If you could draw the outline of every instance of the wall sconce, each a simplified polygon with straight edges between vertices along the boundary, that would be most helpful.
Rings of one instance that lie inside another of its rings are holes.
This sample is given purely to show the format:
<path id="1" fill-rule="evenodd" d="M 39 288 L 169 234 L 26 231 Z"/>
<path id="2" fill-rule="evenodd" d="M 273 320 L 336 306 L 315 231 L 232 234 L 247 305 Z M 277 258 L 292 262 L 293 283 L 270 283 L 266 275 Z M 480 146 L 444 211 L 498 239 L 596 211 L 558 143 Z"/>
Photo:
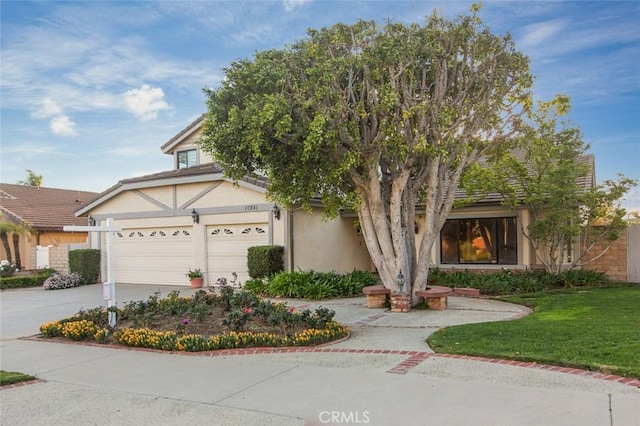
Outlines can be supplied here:
<path id="1" fill-rule="evenodd" d="M 397 282 L 399 289 L 400 293 L 404 293 L 405 277 L 402 273 L 401 269 L 399 273 L 397 276 Z"/>
<path id="2" fill-rule="evenodd" d="M 272 209 L 272 211 L 273 215 L 276 220 L 280 220 L 280 209 L 275 203 Z"/>
<path id="3" fill-rule="evenodd" d="M 88 218 L 88 225 L 91 226 L 95 226 L 96 224 L 96 220 L 93 216 L 89 215 Z"/>
<path id="4" fill-rule="evenodd" d="M 193 207 L 191 214 L 192 220 L 193 218 L 193 223 L 198 224 L 199 222 L 199 215 L 197 211 Z"/>

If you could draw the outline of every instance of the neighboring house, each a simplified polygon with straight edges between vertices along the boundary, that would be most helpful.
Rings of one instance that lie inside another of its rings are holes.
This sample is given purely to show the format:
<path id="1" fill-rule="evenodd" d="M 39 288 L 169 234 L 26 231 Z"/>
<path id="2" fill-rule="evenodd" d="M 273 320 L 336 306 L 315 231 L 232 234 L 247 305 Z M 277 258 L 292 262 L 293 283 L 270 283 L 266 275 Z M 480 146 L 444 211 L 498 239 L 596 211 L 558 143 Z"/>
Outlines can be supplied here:
<path id="1" fill-rule="evenodd" d="M 222 277 L 229 279 L 235 271 L 242 283 L 248 278 L 246 260 L 248 246 L 273 244 L 285 246 L 285 270 L 311 269 L 322 271 L 350 272 L 354 269 L 374 269 L 364 241 L 357 228 L 356 215 L 347 211 L 334 220 L 323 220 L 323 208 L 319 202 L 310 214 L 296 205 L 287 210 L 266 199 L 267 179 L 247 177 L 236 184 L 224 177 L 222 168 L 196 145 L 203 120 L 201 116 L 162 146 L 163 153 L 174 156 L 174 170 L 120 181 L 78 210 L 77 216 L 90 216 L 102 224 L 109 216 L 124 230 L 114 234 L 116 281 L 125 283 L 189 285 L 184 274 L 191 268 L 201 268 L 209 285 Z M 446 268 L 470 268 L 486 270 L 506 268 L 523 269 L 536 266 L 535 254 L 523 235 L 513 213 L 501 205 L 498 197 L 490 196 L 472 206 L 452 212 L 433 251 L 432 265 Z M 529 217 L 525 210 L 521 216 L 526 225 Z M 104 246 L 104 236 L 93 244 Z M 425 230 L 415 227 L 418 237 Z M 585 185 L 594 184 L 587 179 Z"/>
<path id="2" fill-rule="evenodd" d="M 63 231 L 63 225 L 87 225 L 87 219 L 74 215 L 76 210 L 99 194 L 92 192 L 0 183 L 0 210 L 2 214 L 0 221 L 20 226 L 29 226 L 30 232 L 26 235 L 19 235 L 19 247 L 22 269 L 33 269 L 46 266 L 56 267 L 49 264 L 38 265 L 36 259 L 37 248 L 60 247 L 70 244 L 82 244 L 87 242 L 87 232 L 68 233 Z M 4 247 L 0 245 L 0 260 L 9 258 Z M 15 255 L 13 245 L 11 243 L 11 256 L 15 263 Z"/>

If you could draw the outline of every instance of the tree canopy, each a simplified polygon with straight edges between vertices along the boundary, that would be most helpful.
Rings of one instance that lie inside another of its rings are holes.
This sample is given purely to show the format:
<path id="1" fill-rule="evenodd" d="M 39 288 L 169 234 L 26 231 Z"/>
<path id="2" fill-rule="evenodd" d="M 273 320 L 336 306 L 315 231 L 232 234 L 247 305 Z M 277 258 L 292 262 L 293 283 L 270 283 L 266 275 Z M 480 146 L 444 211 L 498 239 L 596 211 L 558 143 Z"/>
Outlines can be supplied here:
<path id="1" fill-rule="evenodd" d="M 29 186 L 41 187 L 43 183 L 43 176 L 41 175 L 37 175 L 34 171 L 27 169 L 27 177 L 25 181 L 19 181 L 18 184 Z"/>
<path id="2" fill-rule="evenodd" d="M 367 21 L 308 31 L 308 37 L 286 48 L 257 52 L 253 59 L 238 60 L 225 69 L 225 77 L 218 89 L 206 89 L 208 111 L 204 121 L 201 147 L 220 162 L 228 176 L 237 179 L 252 173 L 264 174 L 270 179 L 269 195 L 278 202 L 308 204 L 312 198 L 321 197 L 330 215 L 345 207 L 357 211 L 366 244 L 385 286 L 396 289 L 396 275 L 402 271 L 414 292 L 426 286 L 431 248 L 451 208 L 461 175 L 491 146 L 502 142 L 516 132 L 524 109 L 528 108 L 531 77 L 527 58 L 516 50 L 510 36 L 493 35 L 476 14 L 480 8 L 473 5 L 471 14 L 448 20 L 434 14 L 426 18 L 424 25 L 387 22 L 383 25 Z M 422 238 L 416 243 L 414 229 L 417 212 Z"/>
<path id="3" fill-rule="evenodd" d="M 538 103 L 537 108 L 530 110 L 528 122 L 518 137 L 489 155 L 486 165 L 469 170 L 464 186 L 467 191 L 481 197 L 491 192 L 500 194 L 503 204 L 518 216 L 523 235 L 531 242 L 539 262 L 551 273 L 560 273 L 563 267 L 572 268 L 588 264 L 604 254 L 626 226 L 624 218 L 626 212 L 618 202 L 636 182 L 621 175 L 617 180 L 606 180 L 600 185 L 595 184 L 594 158 L 586 153 L 590 147 L 583 139 L 581 131 L 563 118 L 570 110 L 570 99 L 565 96 L 557 96 L 554 100 Z"/>

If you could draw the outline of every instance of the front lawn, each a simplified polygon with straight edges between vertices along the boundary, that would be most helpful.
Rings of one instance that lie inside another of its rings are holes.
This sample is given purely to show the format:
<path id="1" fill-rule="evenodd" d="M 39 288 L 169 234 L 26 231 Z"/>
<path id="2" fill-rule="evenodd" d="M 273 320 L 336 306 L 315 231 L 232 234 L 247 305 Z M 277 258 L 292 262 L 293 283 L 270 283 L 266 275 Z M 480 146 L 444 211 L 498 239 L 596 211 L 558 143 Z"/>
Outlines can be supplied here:
<path id="1" fill-rule="evenodd" d="M 615 287 L 565 289 L 503 297 L 498 300 L 526 305 L 535 309 L 531 315 L 514 321 L 464 325 L 445 328 L 431 335 L 427 342 L 436 352 L 530 361 L 562 366 L 582 368 L 635 378 L 640 378 L 640 285 L 620 285 Z"/>

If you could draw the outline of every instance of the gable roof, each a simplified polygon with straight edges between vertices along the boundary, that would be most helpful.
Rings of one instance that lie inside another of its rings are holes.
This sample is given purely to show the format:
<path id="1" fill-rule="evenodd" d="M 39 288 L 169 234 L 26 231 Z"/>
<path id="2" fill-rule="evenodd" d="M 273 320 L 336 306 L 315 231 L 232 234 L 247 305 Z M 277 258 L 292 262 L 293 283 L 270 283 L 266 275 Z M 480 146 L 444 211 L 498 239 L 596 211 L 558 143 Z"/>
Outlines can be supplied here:
<path id="1" fill-rule="evenodd" d="M 171 139 L 161 146 L 163 153 L 169 154 L 172 149 L 183 141 L 195 132 L 200 130 L 203 122 L 205 115 L 203 114 L 177 134 L 171 138 Z"/>
<path id="2" fill-rule="evenodd" d="M 217 163 L 213 162 L 181 169 L 175 169 L 138 177 L 120 180 L 117 184 L 106 190 L 77 210 L 76 215 L 81 216 L 86 214 L 94 208 L 123 192 L 130 190 L 188 183 L 207 182 L 222 180 L 233 182 L 232 180 L 224 177 L 222 167 Z M 238 184 L 264 193 L 268 185 L 268 181 L 266 177 L 258 176 L 247 176 L 239 181 Z"/>
<path id="3" fill-rule="evenodd" d="M 62 231 L 64 225 L 86 225 L 86 219 L 76 217 L 74 213 L 77 209 L 96 197 L 97 193 L 92 192 L 11 184 L 0 183 L 0 210 L 5 217 L 14 223 L 27 222 L 35 231 Z"/>

